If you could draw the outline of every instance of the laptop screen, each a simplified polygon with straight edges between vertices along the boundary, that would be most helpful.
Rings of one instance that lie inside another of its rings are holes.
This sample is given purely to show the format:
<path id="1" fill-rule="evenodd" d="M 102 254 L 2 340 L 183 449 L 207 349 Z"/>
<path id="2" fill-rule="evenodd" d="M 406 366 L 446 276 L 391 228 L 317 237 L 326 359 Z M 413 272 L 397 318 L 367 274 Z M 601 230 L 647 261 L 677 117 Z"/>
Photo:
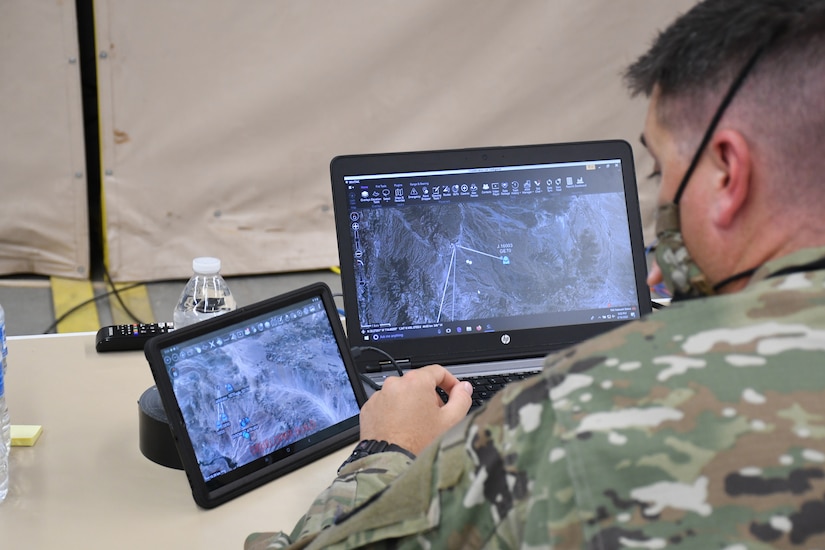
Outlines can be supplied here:
<path id="1" fill-rule="evenodd" d="M 445 340 L 485 334 L 507 336 L 533 330 L 541 331 L 548 350 L 560 336 L 563 344 L 578 340 L 574 327 L 603 327 L 581 331 L 582 339 L 619 323 L 639 318 L 647 310 L 641 302 L 650 302 L 633 246 L 642 247 L 632 162 L 626 150 L 605 156 L 613 147 L 594 147 L 592 159 L 582 155 L 588 148 L 583 145 L 571 159 L 552 160 L 552 154 L 541 156 L 542 145 L 526 156 L 521 148 L 512 148 L 513 154 L 470 154 L 465 166 L 448 161 L 440 168 L 437 160 L 447 152 L 434 155 L 435 166 L 427 170 L 426 153 L 416 163 L 399 157 L 403 169 L 387 170 L 387 163 L 373 163 L 373 171 L 356 171 L 357 163 L 339 174 L 336 214 L 346 218 L 346 228 L 339 222 L 339 240 L 349 257 L 341 260 L 345 298 L 352 291 L 346 315 L 350 344 L 397 348 L 399 341 Z M 458 350 L 468 345 L 465 338 L 452 341 Z M 551 334 L 553 328 L 565 327 L 565 334 Z M 493 347 L 507 351 L 499 338 Z"/>

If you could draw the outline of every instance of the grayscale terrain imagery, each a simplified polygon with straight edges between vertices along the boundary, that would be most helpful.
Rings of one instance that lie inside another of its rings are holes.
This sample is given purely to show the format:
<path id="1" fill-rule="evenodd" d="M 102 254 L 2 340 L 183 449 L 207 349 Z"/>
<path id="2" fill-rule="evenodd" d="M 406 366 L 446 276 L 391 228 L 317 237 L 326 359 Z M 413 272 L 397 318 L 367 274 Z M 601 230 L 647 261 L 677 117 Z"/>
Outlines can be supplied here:
<path id="1" fill-rule="evenodd" d="M 196 354 L 180 361 L 170 370 L 176 395 L 203 475 L 206 480 L 268 454 L 306 436 L 357 414 L 359 409 L 330 328 L 318 327 L 310 315 L 263 332 L 259 332 L 230 343 L 208 353 Z M 215 397 L 203 400 L 202 395 Z"/>
<path id="2" fill-rule="evenodd" d="M 362 325 L 386 324 L 394 326 L 601 308 L 614 304 L 632 303 L 635 298 L 635 284 L 625 203 L 612 194 L 586 194 L 513 200 L 466 201 L 434 207 L 417 205 L 394 209 L 363 210 L 355 246 L 361 257 L 358 291 Z"/>

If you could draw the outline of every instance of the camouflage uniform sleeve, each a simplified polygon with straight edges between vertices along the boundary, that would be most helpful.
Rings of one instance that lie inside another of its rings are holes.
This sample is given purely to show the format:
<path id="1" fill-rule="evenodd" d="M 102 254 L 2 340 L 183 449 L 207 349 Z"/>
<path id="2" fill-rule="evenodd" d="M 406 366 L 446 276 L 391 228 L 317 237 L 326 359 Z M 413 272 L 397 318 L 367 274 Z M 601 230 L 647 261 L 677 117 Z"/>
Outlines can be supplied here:
<path id="1" fill-rule="evenodd" d="M 365 546 L 372 548 L 516 548 L 524 545 L 574 547 L 582 544 L 580 521 L 560 434 L 556 428 L 556 413 L 550 402 L 550 391 L 559 378 L 549 371 L 524 383 L 509 386 L 500 392 L 481 410 L 470 415 L 424 452 L 404 471 L 396 469 L 384 479 L 376 480 L 361 461 L 352 465 L 362 471 L 354 477 L 343 476 L 318 498 L 309 513 L 295 529 L 292 537 L 269 538 L 270 547 L 248 540 L 248 549 L 280 548 L 295 540 L 300 543 L 294 547 L 321 548 L 353 548 Z M 568 363 L 576 357 L 548 359 L 549 363 Z M 364 489 L 352 487 L 353 483 L 373 483 Z"/>
<path id="2" fill-rule="evenodd" d="M 353 548 L 367 546 L 371 548 L 515 548 L 527 543 L 577 543 L 576 529 L 566 527 L 577 523 L 566 464 L 552 452 L 561 443 L 547 427 L 554 424 L 554 408 L 547 406 L 550 378 L 538 376 L 524 384 L 504 388 L 484 409 L 467 417 L 440 440 L 425 450 L 404 472 L 360 509 L 338 517 L 329 528 L 322 530 L 307 548 Z M 551 536 L 548 524 L 559 533 Z M 326 507 L 321 496 L 320 507 Z"/>
<path id="3" fill-rule="evenodd" d="M 329 527 L 342 517 L 366 503 L 409 467 L 412 460 L 402 453 L 392 452 L 386 452 L 367 456 L 343 467 L 331 485 L 316 498 L 310 508 L 293 529 L 291 535 L 282 532 L 272 533 L 253 533 L 245 540 L 245 550 L 257 550 L 285 548 L 296 542 L 300 542 L 299 547 L 308 543 L 315 534 Z"/>
<path id="4" fill-rule="evenodd" d="M 756 281 L 737 294 L 681 303 L 549 358 L 541 375 L 501 390 L 484 409 L 472 414 L 424 452 L 406 469 L 401 467 L 356 498 L 359 488 L 349 488 L 339 502 L 326 493 L 293 535 L 316 532 L 302 540 L 311 548 L 639 548 L 825 548 L 825 322 L 821 313 L 825 300 L 825 271 L 815 271 Z M 364 471 L 357 484 L 373 479 Z"/>

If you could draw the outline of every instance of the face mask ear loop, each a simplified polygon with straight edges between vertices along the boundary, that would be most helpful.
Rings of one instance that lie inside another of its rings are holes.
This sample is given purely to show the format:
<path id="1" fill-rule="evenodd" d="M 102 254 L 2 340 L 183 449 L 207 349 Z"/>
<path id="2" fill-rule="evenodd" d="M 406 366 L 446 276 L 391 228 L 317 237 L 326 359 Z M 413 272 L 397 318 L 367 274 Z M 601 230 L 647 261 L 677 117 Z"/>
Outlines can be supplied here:
<path id="1" fill-rule="evenodd" d="M 714 115 L 706 131 L 678 188 L 673 200 L 673 204 L 678 204 L 689 180 L 696 168 L 703 152 L 710 140 L 718 124 L 731 101 L 758 60 L 768 47 L 780 33 L 782 29 L 778 28 L 765 43 L 760 46 L 753 54 L 732 83 Z"/>

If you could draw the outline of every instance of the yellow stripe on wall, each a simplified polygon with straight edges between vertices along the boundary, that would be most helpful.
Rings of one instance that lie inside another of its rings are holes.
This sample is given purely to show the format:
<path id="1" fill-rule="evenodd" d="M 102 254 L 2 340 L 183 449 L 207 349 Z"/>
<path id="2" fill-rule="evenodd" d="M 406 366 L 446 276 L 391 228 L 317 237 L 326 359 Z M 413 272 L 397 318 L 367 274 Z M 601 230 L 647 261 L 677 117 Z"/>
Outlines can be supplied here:
<path id="1" fill-rule="evenodd" d="M 91 281 L 69 279 L 57 277 L 51 277 L 52 300 L 56 320 L 80 304 L 95 297 Z M 98 331 L 100 324 L 96 302 L 92 301 L 68 315 L 68 317 L 57 325 L 57 333 L 63 333 Z"/>

